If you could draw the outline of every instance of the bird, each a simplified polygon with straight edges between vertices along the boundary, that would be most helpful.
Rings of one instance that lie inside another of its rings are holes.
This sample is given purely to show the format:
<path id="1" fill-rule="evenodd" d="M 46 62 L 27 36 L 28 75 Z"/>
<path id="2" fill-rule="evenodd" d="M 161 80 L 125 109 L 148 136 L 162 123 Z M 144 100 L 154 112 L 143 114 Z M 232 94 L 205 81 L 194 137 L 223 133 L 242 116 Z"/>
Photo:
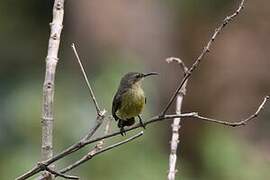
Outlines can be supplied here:
<path id="1" fill-rule="evenodd" d="M 127 126 L 132 126 L 135 122 L 135 117 L 139 118 L 140 125 L 144 128 L 145 128 L 145 126 L 142 121 L 142 119 L 140 115 L 142 113 L 144 106 L 146 103 L 146 98 L 144 94 L 144 92 L 141 85 L 142 85 L 142 80 L 146 77 L 152 76 L 154 75 L 158 75 L 158 73 L 154 72 L 147 73 L 133 72 L 128 72 L 128 73 L 124 75 L 121 79 L 118 89 L 113 98 L 112 105 L 112 115 L 116 122 L 117 120 L 118 122 L 118 127 L 120 128 L 120 132 L 122 136 L 126 135 L 126 133 L 124 127 Z"/>

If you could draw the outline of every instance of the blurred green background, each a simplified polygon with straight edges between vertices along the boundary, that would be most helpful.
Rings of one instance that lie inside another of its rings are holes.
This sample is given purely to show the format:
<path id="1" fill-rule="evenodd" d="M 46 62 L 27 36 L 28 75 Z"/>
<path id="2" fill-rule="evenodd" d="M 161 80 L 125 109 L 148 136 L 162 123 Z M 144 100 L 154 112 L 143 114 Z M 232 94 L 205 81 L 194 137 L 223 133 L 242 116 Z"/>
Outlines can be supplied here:
<path id="1" fill-rule="evenodd" d="M 146 80 L 144 84 L 148 102 L 142 118 L 146 119 L 159 112 L 183 76 L 178 66 L 165 63 L 165 59 L 170 56 L 180 57 L 189 66 L 200 52 L 216 26 L 238 6 L 239 0 L 171 0 L 167 1 L 155 0 L 116 0 L 112 1 L 102 0 L 68 0 L 65 5 L 65 18 L 56 76 L 54 148 L 56 154 L 82 137 L 92 125 L 95 118 L 95 112 L 79 68 L 70 47 L 71 43 L 75 42 L 100 105 L 110 112 L 111 101 L 122 75 L 130 71 L 140 71 L 145 72 L 154 71 L 161 72 L 159 77 Z M 18 1 L 12 0 L 6 1 L 0 0 L 0 7 L 0 57 L 1 61 L 0 72 L 0 168 L 1 179 L 13 179 L 32 167 L 40 159 L 42 86 L 44 77 L 46 56 L 53 1 Z M 246 7 L 236 20 L 228 26 L 216 41 L 212 51 L 191 78 L 188 85 L 188 91 L 184 101 L 184 112 L 197 111 L 203 115 L 231 121 L 243 119 L 255 111 L 264 96 L 270 92 L 269 78 L 270 58 L 270 20 L 269 1 L 265 0 L 247 1 Z M 240 128 L 230 128 L 187 119 L 182 123 L 178 156 L 177 180 L 216 180 L 263 180 L 270 179 L 270 138 L 270 106 L 267 105 L 259 118 Z M 97 157 L 69 173 L 78 175 L 83 179 L 111 180 L 166 179 L 168 167 L 169 143 L 171 135 L 170 121 L 153 124 L 148 126 L 143 137 L 133 142 L 112 150 Z M 57 163 L 57 168 L 64 167 L 79 158 L 92 147 L 87 147 L 81 151 Z M 112 129 L 117 129 L 114 123 Z M 120 136 L 117 140 L 124 139 Z"/>

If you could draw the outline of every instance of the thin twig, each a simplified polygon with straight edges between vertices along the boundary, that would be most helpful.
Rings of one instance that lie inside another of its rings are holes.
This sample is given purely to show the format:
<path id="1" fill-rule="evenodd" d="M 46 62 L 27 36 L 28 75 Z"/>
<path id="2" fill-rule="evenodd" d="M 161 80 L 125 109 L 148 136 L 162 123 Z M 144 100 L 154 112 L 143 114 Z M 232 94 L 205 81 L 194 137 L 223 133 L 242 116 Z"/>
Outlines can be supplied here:
<path id="1" fill-rule="evenodd" d="M 91 153 L 93 153 L 101 149 L 102 149 L 102 148 L 104 144 L 104 140 L 106 139 L 103 139 L 98 142 L 97 143 L 94 148 Z M 107 123 L 105 127 L 104 135 L 105 135 L 109 134 L 111 127 L 112 118 L 108 118 Z"/>
<path id="2" fill-rule="evenodd" d="M 91 152 L 88 152 L 92 154 L 101 149 L 102 149 L 102 148 L 104 144 L 105 139 L 103 139 L 98 142 L 97 143 L 94 148 L 94 149 L 91 150 Z M 111 127 L 112 118 L 108 118 L 107 123 L 105 127 L 104 135 L 105 135 L 109 134 Z"/>
<path id="3" fill-rule="evenodd" d="M 159 116 L 155 116 L 151 118 L 147 121 L 146 120 L 145 125 L 160 121 L 162 121 L 166 119 L 181 118 L 186 119 L 183 117 L 191 117 L 203 120 L 209 122 L 220 124 L 227 126 L 231 126 L 233 127 L 246 125 L 249 121 L 257 117 L 261 111 L 264 107 L 270 96 L 266 96 L 261 104 L 254 114 L 253 114 L 246 119 L 239 122 L 233 122 L 221 121 L 200 116 L 195 112 L 188 113 L 184 113 L 179 115 L 175 114 L 169 115 Z M 60 153 L 54 156 L 54 157 L 43 162 L 43 164 L 47 166 L 65 157 L 70 154 L 75 152 L 89 144 L 91 144 L 101 140 L 119 135 L 122 132 L 118 131 L 117 131 L 110 134 L 92 139 L 85 141 L 80 141 L 69 147 Z M 38 165 L 33 168 L 27 172 L 16 179 L 17 180 L 23 180 L 28 178 L 44 170 L 39 166 Z M 138 123 L 133 126 L 126 129 L 124 130 L 127 132 L 141 127 L 141 123 Z"/>
<path id="4" fill-rule="evenodd" d="M 168 177 L 167 175 L 168 180 L 175 180 L 175 176 L 177 171 L 176 167 L 177 157 L 177 151 L 179 140 L 179 131 L 181 127 L 181 118 L 174 118 L 172 125 L 171 123 L 172 129 L 172 137 L 170 142 L 171 144 L 171 149 L 169 159 L 169 166 Z M 181 114 L 182 105 L 184 96 L 185 96 L 186 92 L 187 80 L 179 91 L 177 95 L 176 102 L 176 114 Z M 172 57 L 171 58 L 167 58 L 166 61 L 169 63 L 174 61 L 181 65 L 182 71 L 183 69 L 184 75 L 188 70 L 183 61 L 178 58 Z"/>
<path id="5" fill-rule="evenodd" d="M 85 71 L 82 63 L 79 56 L 74 43 L 73 42 L 71 46 L 72 48 L 74 53 L 79 64 L 81 71 L 83 75 L 89 91 L 90 93 L 91 98 L 94 103 L 97 114 L 96 120 L 94 125 L 87 135 L 84 138 L 84 140 L 87 140 L 91 138 L 100 126 L 104 120 L 106 111 L 104 110 L 101 111 L 100 109 L 97 101 L 91 86 L 88 79 L 87 75 Z"/>
<path id="6" fill-rule="evenodd" d="M 80 59 L 79 55 L 78 54 L 74 43 L 73 42 L 71 46 L 73 50 L 77 60 L 79 64 L 83 75 L 87 85 L 88 89 L 90 93 L 91 98 L 93 101 L 98 115 L 100 115 L 101 111 L 98 104 L 95 96 L 91 86 L 89 82 L 88 78 L 85 71 Z"/>
<path id="7" fill-rule="evenodd" d="M 161 113 L 161 116 L 165 115 L 168 110 L 175 99 L 179 91 L 185 83 L 188 80 L 192 73 L 198 66 L 202 60 L 205 55 L 210 52 L 210 47 L 211 49 L 212 44 L 216 38 L 220 33 L 222 29 L 238 15 L 241 11 L 243 9 L 245 0 L 241 0 L 241 2 L 239 6 L 235 12 L 231 15 L 226 17 L 223 21 L 221 25 L 217 27 L 215 31 L 211 37 L 207 44 L 203 49 L 201 53 L 197 58 L 196 60 L 189 69 L 186 73 L 184 77 L 175 91 L 168 102 L 164 108 Z"/>
<path id="8" fill-rule="evenodd" d="M 98 129 L 101 125 L 104 119 L 105 119 L 105 115 L 106 111 L 104 110 L 102 111 L 97 115 L 94 126 L 90 129 L 89 133 L 84 137 L 82 141 L 85 141 L 90 139 Z"/>
<path id="9" fill-rule="evenodd" d="M 181 67 L 184 73 L 185 74 L 188 70 L 188 69 L 184 62 L 179 58 L 174 57 L 170 57 L 166 59 L 166 62 L 171 63 L 171 62 L 175 62 L 179 64 Z"/>
<path id="10" fill-rule="evenodd" d="M 91 159 L 95 156 L 99 154 L 107 151 L 117 147 L 121 145 L 129 142 L 143 135 L 143 131 L 141 131 L 141 132 L 125 140 L 109 146 L 105 148 L 95 151 L 91 151 L 86 155 L 82 158 L 73 164 L 72 164 L 69 166 L 65 168 L 60 171 L 61 173 L 65 173 L 86 162 Z"/>
<path id="11" fill-rule="evenodd" d="M 79 177 L 75 176 L 67 175 L 57 172 L 51 169 L 46 166 L 44 166 L 44 169 L 52 174 L 54 174 L 56 178 L 57 176 L 62 177 L 66 179 L 79 179 Z"/>
<path id="12" fill-rule="evenodd" d="M 269 96 L 266 96 L 263 101 L 258 108 L 255 113 L 251 115 L 247 118 L 241 121 L 237 122 L 230 122 L 218 120 L 210 118 L 209 118 L 194 114 L 192 117 L 195 118 L 206 121 L 220 124 L 233 127 L 241 126 L 245 125 L 251 120 L 257 117 L 258 117 L 259 114 L 264 107 L 266 103 L 269 99 Z"/>
<path id="13" fill-rule="evenodd" d="M 79 160 L 65 168 L 64 168 L 61 170 L 60 171 L 61 173 L 65 173 L 73 169 L 83 163 L 87 161 L 85 160 L 88 156 L 90 154 L 94 154 L 102 149 L 102 148 L 104 144 L 104 140 L 106 139 L 101 139 L 103 140 L 100 140 L 90 152 L 87 153 L 89 154 L 83 157 Z M 107 123 L 105 127 L 104 135 L 107 135 L 109 133 L 111 126 L 112 119 L 110 118 L 108 118 Z"/>
<path id="14" fill-rule="evenodd" d="M 66 168 L 65 168 L 61 170 L 60 170 L 59 174 L 65 173 L 70 170 L 76 167 L 72 167 L 79 163 L 79 164 L 83 164 L 82 163 L 87 161 L 83 160 L 85 159 L 85 155 L 84 157 L 74 163 L 73 166 L 71 165 Z M 104 139 L 103 139 L 98 142 L 97 143 L 94 148 L 95 149 L 91 150 L 92 151 L 88 153 L 89 155 L 89 153 L 93 154 L 98 151 L 101 150 L 104 143 Z M 110 130 L 111 124 L 112 119 L 110 118 L 108 118 L 107 123 L 105 127 L 104 135 L 107 135 L 108 134 Z M 41 180 L 45 180 L 43 179 L 38 179 Z M 56 175 L 56 177 L 58 176 L 60 175 Z M 79 162 L 84 161 L 81 163 Z"/>

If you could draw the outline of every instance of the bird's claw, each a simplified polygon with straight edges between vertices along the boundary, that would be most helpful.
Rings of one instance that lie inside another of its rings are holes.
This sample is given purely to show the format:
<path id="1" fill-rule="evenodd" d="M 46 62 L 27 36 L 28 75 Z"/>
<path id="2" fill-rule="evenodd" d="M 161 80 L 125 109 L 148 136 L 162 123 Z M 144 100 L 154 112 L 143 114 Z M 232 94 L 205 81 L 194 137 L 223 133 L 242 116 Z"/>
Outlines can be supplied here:
<path id="1" fill-rule="evenodd" d="M 142 128 L 146 129 L 146 126 L 143 122 L 141 117 L 140 116 L 139 114 L 138 116 L 141 127 L 144 127 Z"/>
<path id="2" fill-rule="evenodd" d="M 126 136 L 126 132 L 123 126 L 120 128 L 120 133 L 122 136 Z"/>
<path id="3" fill-rule="evenodd" d="M 142 126 L 145 130 L 146 129 L 146 125 L 144 123 L 140 122 L 141 128 Z"/>

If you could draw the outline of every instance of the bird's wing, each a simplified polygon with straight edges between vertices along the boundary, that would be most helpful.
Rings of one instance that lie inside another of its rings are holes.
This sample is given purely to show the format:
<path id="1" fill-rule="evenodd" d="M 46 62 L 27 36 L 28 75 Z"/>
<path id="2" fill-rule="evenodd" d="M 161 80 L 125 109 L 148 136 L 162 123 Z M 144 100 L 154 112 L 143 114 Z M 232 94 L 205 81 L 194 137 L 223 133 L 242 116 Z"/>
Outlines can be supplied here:
<path id="1" fill-rule="evenodd" d="M 117 94 L 116 94 L 113 99 L 112 110 L 112 115 L 116 121 L 119 119 L 116 114 L 117 110 L 120 108 L 121 104 L 121 96 L 120 96 Z"/>
<path id="2" fill-rule="evenodd" d="M 116 121 L 119 119 L 120 119 L 116 114 L 117 110 L 121 108 L 122 96 L 127 90 L 128 89 L 124 88 L 120 90 L 119 88 L 113 99 L 112 110 L 112 115 Z"/>

